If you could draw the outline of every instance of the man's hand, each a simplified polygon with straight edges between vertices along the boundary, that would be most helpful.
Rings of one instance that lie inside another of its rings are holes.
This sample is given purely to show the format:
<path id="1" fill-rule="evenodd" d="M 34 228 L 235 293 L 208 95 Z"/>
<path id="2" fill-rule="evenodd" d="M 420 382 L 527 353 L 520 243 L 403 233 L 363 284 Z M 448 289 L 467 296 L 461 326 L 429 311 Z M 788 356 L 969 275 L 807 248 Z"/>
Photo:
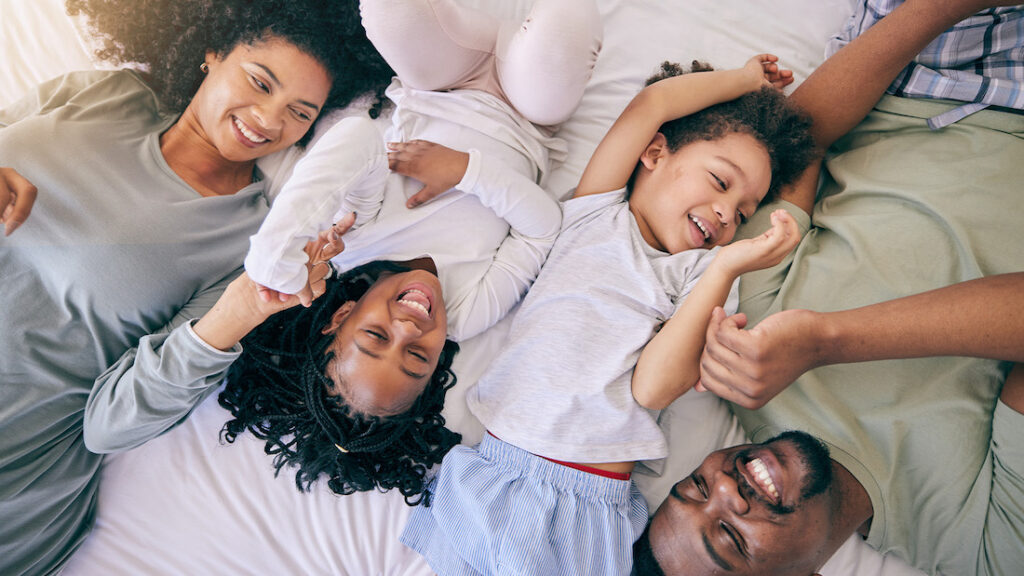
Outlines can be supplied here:
<path id="1" fill-rule="evenodd" d="M 414 140 L 409 142 L 391 142 L 387 144 L 389 150 L 388 155 L 389 167 L 393 172 L 416 179 L 423 184 L 423 188 L 407 200 L 407 208 L 414 208 L 429 201 L 457 185 L 465 174 L 469 161 L 469 154 L 451 149 L 439 144 L 421 140 Z"/>
<path id="2" fill-rule="evenodd" d="M 11 168 L 0 167 L 0 222 L 4 227 L 4 235 L 9 236 L 22 224 L 26 221 L 30 214 L 38 192 L 36 187 L 30 182 Z"/>
<path id="3" fill-rule="evenodd" d="M 749 409 L 759 409 L 805 372 L 819 365 L 824 338 L 817 331 L 822 324 L 818 314 L 805 310 L 786 310 L 770 316 L 751 330 L 744 330 L 748 319 L 742 313 L 727 317 L 721 307 L 714 309 L 707 331 L 705 347 L 700 361 L 701 377 L 696 389 L 709 391 L 724 399 Z"/>

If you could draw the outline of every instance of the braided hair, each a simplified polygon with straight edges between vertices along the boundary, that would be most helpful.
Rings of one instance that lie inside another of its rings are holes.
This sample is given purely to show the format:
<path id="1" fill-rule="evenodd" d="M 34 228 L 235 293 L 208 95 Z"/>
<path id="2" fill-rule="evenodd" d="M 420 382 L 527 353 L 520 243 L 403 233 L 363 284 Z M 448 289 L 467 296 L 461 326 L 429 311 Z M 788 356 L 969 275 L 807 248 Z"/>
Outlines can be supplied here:
<path id="1" fill-rule="evenodd" d="M 674 152 L 691 142 L 716 140 L 732 133 L 747 133 L 766 146 L 771 162 L 771 184 L 763 202 L 770 202 L 776 198 L 781 188 L 796 181 L 810 163 L 815 153 L 815 145 L 810 132 L 811 119 L 789 101 L 780 90 L 767 86 L 732 100 L 714 105 L 689 115 L 666 122 L 658 129 L 666 138 L 668 150 Z M 660 80 L 690 72 L 701 72 L 714 70 L 710 65 L 694 60 L 689 71 L 676 63 L 664 61 L 658 72 L 646 80 L 645 86 Z"/>
<path id="2" fill-rule="evenodd" d="M 219 396 L 219 403 L 234 416 L 224 425 L 220 436 L 229 443 L 247 430 L 265 442 L 265 452 L 273 457 L 277 474 L 287 465 L 297 467 L 295 480 L 298 490 L 307 490 L 322 474 L 333 492 L 344 495 L 358 491 L 398 489 L 410 506 L 430 498 L 426 488 L 426 474 L 462 437 L 446 428 L 442 410 L 446 391 L 455 385 L 456 379 L 450 368 L 459 345 L 447 339 L 435 369 L 424 391 L 404 413 L 383 417 L 365 414 L 348 406 L 342 398 L 326 394 L 332 381 L 326 376 L 334 335 L 320 333 L 343 303 L 360 299 L 382 272 L 406 270 L 390 262 L 378 262 L 356 268 L 340 278 L 328 280 L 326 292 L 308 308 L 297 306 L 274 315 L 243 339 L 243 353 L 228 372 L 226 386 Z"/>
<path id="3" fill-rule="evenodd" d="M 360 17 L 357 0 L 322 1 L 310 0 L 65 0 L 66 11 L 72 16 L 84 16 L 98 45 L 96 56 L 115 65 L 132 65 L 142 69 L 147 83 L 157 92 L 162 107 L 169 113 L 181 113 L 187 106 L 204 78 L 199 66 L 209 50 L 223 57 L 240 44 L 253 44 L 271 37 L 287 40 L 322 64 L 333 82 L 321 116 L 330 109 L 346 106 L 360 96 L 371 94 L 377 96 L 369 115 L 376 117 L 383 103 L 383 94 L 394 73 L 367 38 Z"/>

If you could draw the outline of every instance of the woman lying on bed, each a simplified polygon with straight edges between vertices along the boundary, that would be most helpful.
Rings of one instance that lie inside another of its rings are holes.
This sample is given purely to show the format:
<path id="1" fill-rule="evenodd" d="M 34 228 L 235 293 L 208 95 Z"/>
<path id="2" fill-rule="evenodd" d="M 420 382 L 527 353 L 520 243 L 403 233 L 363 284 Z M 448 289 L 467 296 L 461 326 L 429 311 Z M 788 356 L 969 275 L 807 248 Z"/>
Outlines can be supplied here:
<path id="1" fill-rule="evenodd" d="M 208 309 L 239 270 L 246 241 L 266 215 L 265 183 L 255 168 L 256 158 L 291 146 L 305 136 L 322 110 L 347 104 L 355 95 L 382 90 L 391 73 L 363 34 L 355 10 L 321 9 L 320 2 L 68 2 L 70 11 L 85 13 L 99 28 L 109 31 L 114 57 L 148 65 L 148 75 L 125 70 L 72 73 L 48 82 L 0 113 L 0 179 L 0 212 L 7 236 L 0 239 L 0 294 L 5 295 L 0 327 L 0 574 L 49 573 L 60 568 L 91 527 L 101 458 L 85 449 L 81 417 L 95 379 L 107 369 L 144 375 L 155 363 L 135 360 L 157 356 L 167 366 L 188 357 L 198 345 L 185 321 Z M 258 144 L 243 136 L 245 131 L 258 131 L 267 137 Z"/>
<path id="2" fill-rule="evenodd" d="M 537 2 L 525 22 L 501 22 L 443 0 L 373 0 L 360 6 L 367 34 L 399 76 L 387 93 L 396 104 L 389 138 L 396 141 L 389 158 L 376 127 L 362 118 L 346 118 L 322 134 L 296 168 L 252 244 L 244 275 L 229 287 L 217 305 L 194 325 L 195 333 L 208 345 L 161 382 L 137 380 L 128 372 L 110 372 L 95 386 L 86 411 L 86 440 L 91 450 L 107 452 L 133 447 L 171 428 L 218 387 L 218 378 L 239 355 L 239 340 L 245 348 L 220 400 L 234 415 L 223 431 L 229 442 L 247 429 L 263 440 L 279 472 L 285 465 L 296 465 L 296 485 L 305 488 L 323 474 L 334 492 L 398 488 L 413 503 L 424 489 L 424 475 L 460 437 L 444 428 L 440 414 L 446 389 L 455 383 L 449 368 L 457 346 L 445 339 L 462 340 L 495 324 L 516 304 L 536 276 L 559 229 L 562 215 L 555 200 L 536 184 L 561 142 L 533 123 L 560 123 L 577 107 L 600 44 L 599 17 L 591 0 Z M 306 303 L 317 294 L 306 284 L 323 277 L 322 261 L 338 252 L 342 232 L 345 247 L 333 265 L 348 272 L 341 281 L 328 283 L 327 295 L 307 308 L 289 310 L 260 326 L 271 314 L 296 302 L 268 296 L 268 289 L 301 294 Z M 451 162 L 425 165 L 419 159 L 423 150 L 439 151 Z M 356 209 L 358 226 L 350 214 L 329 229 L 337 213 Z M 424 205 L 419 202 L 454 187 L 458 188 Z M 305 244 L 319 234 L 319 244 Z"/>

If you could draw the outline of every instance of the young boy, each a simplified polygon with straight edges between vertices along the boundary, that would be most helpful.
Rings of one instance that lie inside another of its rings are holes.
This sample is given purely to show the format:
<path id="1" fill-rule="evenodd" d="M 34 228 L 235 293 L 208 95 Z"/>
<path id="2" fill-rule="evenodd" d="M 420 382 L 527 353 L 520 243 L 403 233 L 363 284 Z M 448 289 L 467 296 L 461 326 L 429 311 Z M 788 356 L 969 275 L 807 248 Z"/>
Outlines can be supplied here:
<path id="1" fill-rule="evenodd" d="M 416 509 L 401 539 L 425 556 L 438 574 L 545 573 L 624 574 L 630 570 L 631 547 L 647 520 L 646 504 L 628 478 L 636 461 L 665 457 L 668 450 L 652 409 L 661 409 L 698 382 L 699 358 L 711 309 L 734 299 L 734 280 L 742 273 L 777 263 L 799 240 L 796 222 L 782 211 L 772 216 L 774 227 L 760 237 L 723 247 L 759 203 L 803 172 L 812 152 L 809 124 L 776 89 L 792 81 L 791 73 L 779 70 L 772 55 L 756 55 L 742 69 L 667 77 L 648 86 L 627 107 L 595 151 L 573 199 L 564 204 L 562 230 L 539 277 L 515 316 L 507 346 L 466 398 L 470 407 L 489 432 L 477 448 L 457 447 L 446 456 L 432 486 L 432 504 Z M 679 72 L 666 65 L 666 75 Z"/>

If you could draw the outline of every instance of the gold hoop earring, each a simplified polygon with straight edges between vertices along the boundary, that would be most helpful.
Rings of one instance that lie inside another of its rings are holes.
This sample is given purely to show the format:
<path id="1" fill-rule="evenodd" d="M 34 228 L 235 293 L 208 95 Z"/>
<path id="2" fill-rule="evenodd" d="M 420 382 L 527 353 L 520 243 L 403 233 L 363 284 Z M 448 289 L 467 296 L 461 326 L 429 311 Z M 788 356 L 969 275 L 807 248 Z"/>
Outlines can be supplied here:
<path id="1" fill-rule="evenodd" d="M 199 67 L 201 71 L 206 75 L 209 71 L 209 67 L 207 63 L 203 62 Z"/>

